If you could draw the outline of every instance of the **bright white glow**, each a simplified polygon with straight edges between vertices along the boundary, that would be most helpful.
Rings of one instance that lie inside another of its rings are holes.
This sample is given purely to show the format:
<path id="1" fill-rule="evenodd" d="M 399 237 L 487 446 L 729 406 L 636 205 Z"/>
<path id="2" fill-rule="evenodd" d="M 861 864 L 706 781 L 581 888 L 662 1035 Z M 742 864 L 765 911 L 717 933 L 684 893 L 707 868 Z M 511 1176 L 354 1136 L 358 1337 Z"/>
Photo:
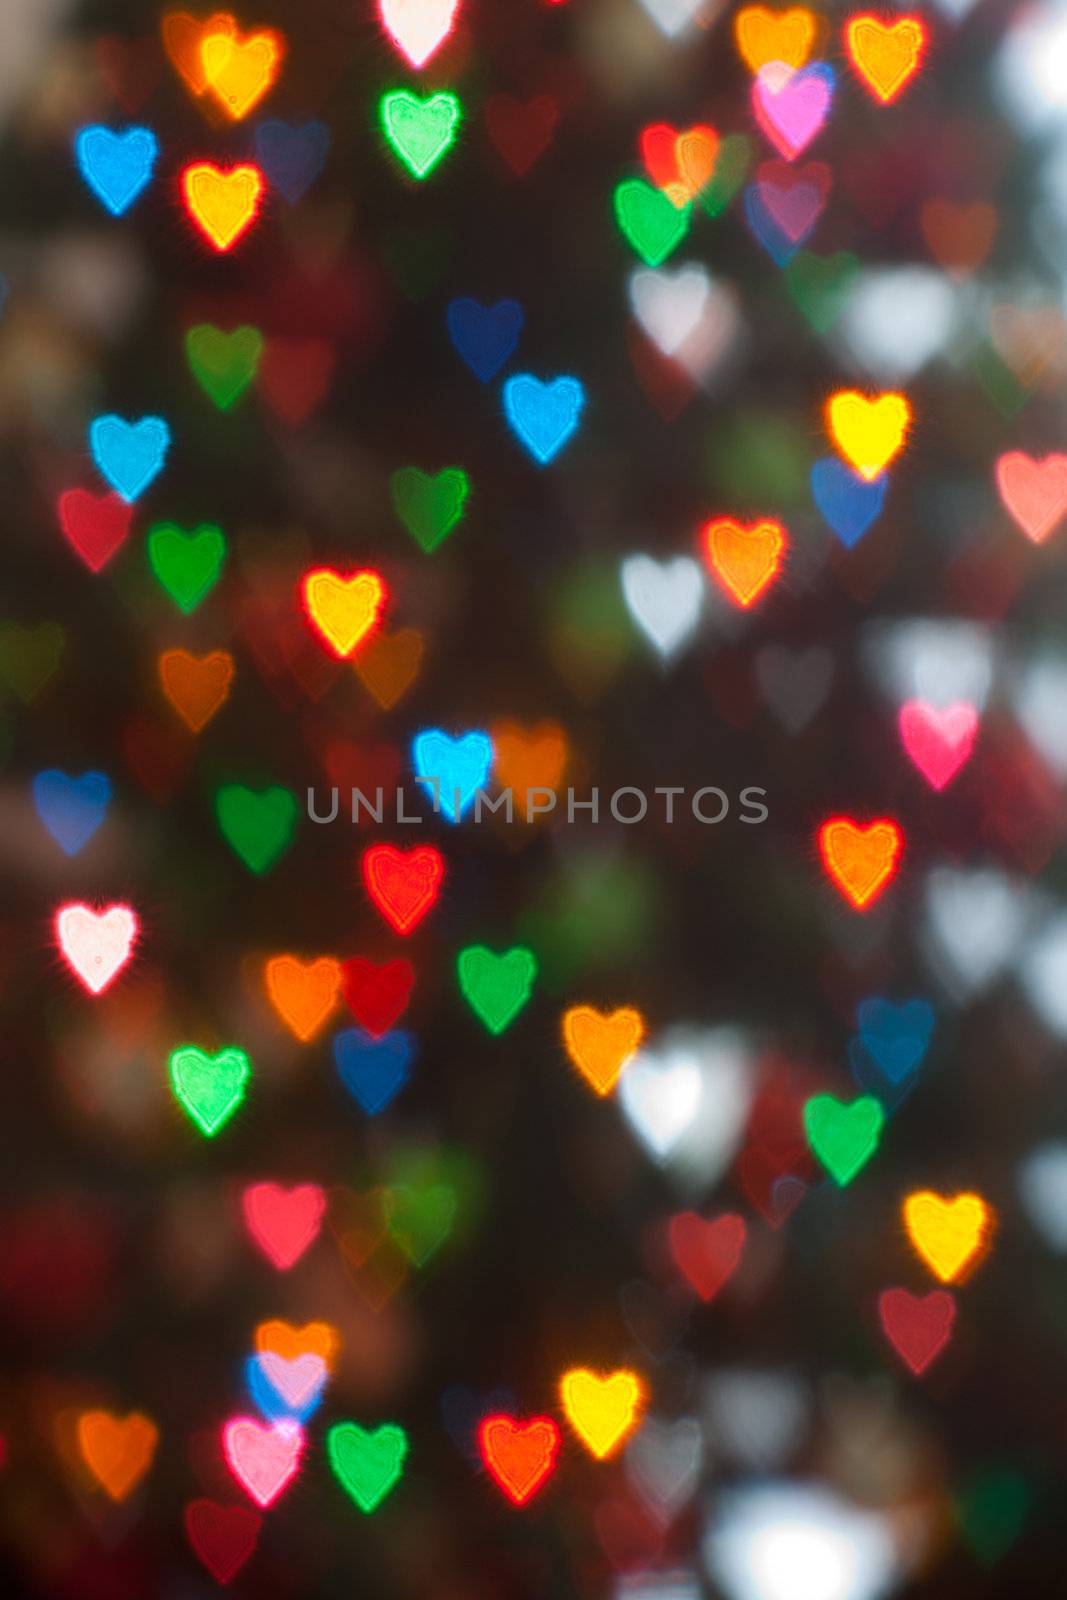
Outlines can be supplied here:
<path id="1" fill-rule="evenodd" d="M 1020 22 L 1011 29 L 1003 44 L 997 64 L 997 74 L 1001 93 L 1009 112 L 1023 128 L 1033 131 L 1047 129 L 1067 120 L 1067 7 L 1051 4 L 1024 11 Z"/>
<path id="2" fill-rule="evenodd" d="M 991 688 L 994 664 L 993 643 L 989 628 L 962 619 L 946 618 L 911 618 L 874 624 L 864 629 L 864 659 L 884 692 L 899 706 L 910 699 L 921 699 L 940 709 L 965 700 L 982 712 Z"/>
<path id="3" fill-rule="evenodd" d="M 884 1520 L 876 1514 L 862 1511 L 821 1485 L 768 1483 L 722 1494 L 704 1541 L 704 1557 L 712 1577 L 730 1600 L 876 1600 L 890 1592 L 901 1576 L 895 1547 Z"/>
<path id="4" fill-rule="evenodd" d="M 956 317 L 957 291 L 950 278 L 932 267 L 912 265 L 867 269 L 853 289 L 837 331 L 837 343 L 876 380 L 892 384 L 909 378 L 943 350 L 951 335 Z"/>
<path id="5" fill-rule="evenodd" d="M 649 556 L 634 555 L 621 562 L 620 573 L 623 593 L 629 613 L 657 651 L 666 661 L 692 636 L 698 622 L 704 590 L 703 572 L 697 562 L 688 557 L 678 556 L 662 563 Z"/>

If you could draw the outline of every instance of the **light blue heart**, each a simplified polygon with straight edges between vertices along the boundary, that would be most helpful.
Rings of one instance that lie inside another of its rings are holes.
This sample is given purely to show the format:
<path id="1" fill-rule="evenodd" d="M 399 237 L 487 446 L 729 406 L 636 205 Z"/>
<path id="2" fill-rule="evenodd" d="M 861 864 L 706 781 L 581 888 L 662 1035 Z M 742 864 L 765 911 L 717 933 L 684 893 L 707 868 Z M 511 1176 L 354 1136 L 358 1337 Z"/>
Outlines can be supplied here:
<path id="1" fill-rule="evenodd" d="M 70 857 L 77 855 L 93 836 L 105 819 L 112 793 L 110 780 L 105 773 L 94 771 L 85 772 L 79 777 L 71 777 L 58 769 L 48 769 L 37 773 L 32 782 L 32 792 L 35 806 L 42 823 L 59 846 Z"/>
<path id="2" fill-rule="evenodd" d="M 122 216 L 150 182 L 159 152 L 158 140 L 152 130 L 144 127 L 132 127 L 120 132 L 101 125 L 92 125 L 80 129 L 75 138 L 75 155 L 83 180 L 114 216 Z"/>
<path id="3" fill-rule="evenodd" d="M 577 429 L 585 401 L 584 387 L 576 378 L 563 376 L 544 383 L 530 374 L 517 374 L 506 381 L 503 387 L 503 403 L 507 421 L 521 442 L 540 464 L 546 465 L 553 460 Z"/>
<path id="4" fill-rule="evenodd" d="M 454 739 L 440 729 L 429 729 L 418 734 L 413 741 L 413 767 L 417 780 L 424 785 L 434 802 L 434 807 L 453 823 L 458 822 L 478 791 L 487 781 L 494 759 L 493 744 L 488 734 L 474 730 Z"/>
<path id="5" fill-rule="evenodd" d="M 354 1027 L 336 1034 L 333 1040 L 333 1052 L 338 1073 L 344 1086 L 366 1113 L 372 1116 L 384 1111 L 408 1080 L 410 1065 L 415 1055 L 415 1041 L 410 1033 L 397 1028 L 376 1039 L 362 1028 Z"/>
<path id="6" fill-rule="evenodd" d="M 248 1357 L 245 1364 L 245 1380 L 251 1399 L 268 1421 L 272 1423 L 292 1418 L 304 1423 L 317 1409 L 323 1397 L 327 1372 L 324 1368 L 315 1387 L 301 1407 L 296 1408 L 277 1389 L 264 1369 L 260 1355 L 256 1354 Z"/>
<path id="7" fill-rule="evenodd" d="M 129 502 L 135 501 L 155 478 L 163 467 L 170 442 L 170 431 L 166 421 L 157 417 L 145 417 L 134 423 L 112 414 L 96 417 L 89 427 L 89 442 L 94 461 L 101 474 L 123 499 Z"/>

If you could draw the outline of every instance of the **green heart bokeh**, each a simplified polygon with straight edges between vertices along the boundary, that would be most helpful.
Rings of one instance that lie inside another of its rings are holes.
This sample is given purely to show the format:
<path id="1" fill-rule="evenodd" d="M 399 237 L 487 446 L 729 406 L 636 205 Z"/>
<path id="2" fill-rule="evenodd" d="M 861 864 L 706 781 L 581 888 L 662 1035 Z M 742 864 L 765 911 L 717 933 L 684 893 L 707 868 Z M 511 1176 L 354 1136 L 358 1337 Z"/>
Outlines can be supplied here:
<path id="1" fill-rule="evenodd" d="M 533 952 L 524 947 L 515 947 L 498 955 L 485 947 L 474 945 L 461 950 L 457 962 L 458 981 L 463 995 L 490 1033 L 497 1035 L 504 1031 L 529 1000 L 537 973 L 537 962 Z"/>
<path id="2" fill-rule="evenodd" d="M 433 476 L 414 465 L 396 470 L 391 479 L 391 493 L 397 516 L 411 535 L 425 552 L 430 553 L 440 544 L 462 518 L 470 487 L 468 476 L 461 468 L 446 468 Z"/>
<path id="3" fill-rule="evenodd" d="M 295 795 L 283 786 L 273 786 L 259 792 L 237 784 L 221 787 L 216 793 L 216 813 L 222 835 L 252 873 L 261 874 L 268 870 L 290 844 L 297 819 L 297 803 Z"/>
<path id="4" fill-rule="evenodd" d="M 630 245 L 648 266 L 656 267 L 668 258 L 688 232 L 692 208 L 690 202 L 679 207 L 664 193 L 640 179 L 633 178 L 622 181 L 614 190 L 614 211 L 619 228 Z"/>
<path id="5" fill-rule="evenodd" d="M 352 1422 L 341 1422 L 331 1427 L 326 1433 L 326 1448 L 330 1465 L 338 1481 L 364 1513 L 372 1513 L 400 1479 L 409 1446 L 408 1435 L 398 1424 L 386 1423 L 371 1432 Z"/>
<path id="6" fill-rule="evenodd" d="M 212 1057 L 196 1046 L 184 1045 L 175 1049 L 169 1057 L 168 1068 L 171 1082 L 176 1098 L 206 1136 L 211 1138 L 226 1123 L 243 1100 L 252 1065 L 245 1052 L 235 1047 L 227 1047 Z"/>
<path id="7" fill-rule="evenodd" d="M 804 1108 L 804 1125 L 810 1148 L 839 1186 L 846 1186 L 870 1158 L 877 1147 L 884 1122 L 884 1111 L 879 1101 L 870 1096 L 862 1096 L 847 1105 L 827 1093 L 808 1099 Z"/>
<path id="8" fill-rule="evenodd" d="M 789 261 L 784 270 L 785 281 L 790 295 L 813 329 L 820 334 L 827 333 L 844 311 L 860 270 L 860 260 L 853 252 L 841 250 L 827 256 L 801 250 Z"/>
<path id="9" fill-rule="evenodd" d="M 383 95 L 380 104 L 381 125 L 391 147 L 417 179 L 425 178 L 454 142 L 462 114 L 459 99 L 449 91 L 441 91 L 423 100 L 406 90 L 396 90 Z"/>
<path id="10" fill-rule="evenodd" d="M 255 378 L 264 347 L 264 338 L 260 330 L 251 326 L 240 326 L 228 333 L 210 324 L 201 324 L 189 329 L 186 334 L 185 348 L 188 365 L 197 382 L 219 410 L 225 411 L 233 406 Z"/>
<path id="11" fill-rule="evenodd" d="M 193 612 L 217 582 L 226 552 L 226 540 L 220 528 L 213 524 L 204 524 L 188 534 L 172 523 L 160 523 L 152 527 L 147 536 L 148 557 L 154 575 L 164 590 L 185 614 Z"/>

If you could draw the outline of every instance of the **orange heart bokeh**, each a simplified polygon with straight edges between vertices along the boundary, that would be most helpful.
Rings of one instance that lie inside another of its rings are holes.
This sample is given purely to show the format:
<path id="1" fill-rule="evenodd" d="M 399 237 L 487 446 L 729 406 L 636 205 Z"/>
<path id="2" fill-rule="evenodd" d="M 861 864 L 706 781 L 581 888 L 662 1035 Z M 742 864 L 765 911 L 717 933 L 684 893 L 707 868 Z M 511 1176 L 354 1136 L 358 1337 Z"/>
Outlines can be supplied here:
<path id="1" fill-rule="evenodd" d="M 571 1007 L 563 1016 L 562 1027 L 564 1042 L 570 1059 L 598 1095 L 605 1096 L 611 1093 L 625 1065 L 640 1045 L 645 1032 L 645 1022 L 640 1012 L 633 1008 L 621 1008 L 610 1014 L 601 1013 L 590 1005 Z"/>
<path id="2" fill-rule="evenodd" d="M 327 1368 L 331 1369 L 340 1349 L 340 1336 L 336 1327 L 326 1322 L 314 1322 L 298 1327 L 278 1318 L 261 1323 L 256 1327 L 254 1339 L 256 1352 L 272 1352 L 287 1361 L 293 1361 L 306 1354 L 313 1354 L 321 1358 Z"/>
<path id="3" fill-rule="evenodd" d="M 424 639 L 420 630 L 408 627 L 389 635 L 380 630 L 359 654 L 354 663 L 355 672 L 382 709 L 387 710 L 395 706 L 417 679 L 424 654 Z"/>
<path id="4" fill-rule="evenodd" d="M 77 1433 L 79 1448 L 86 1466 L 111 1499 L 117 1502 L 125 1500 L 147 1472 L 152 1462 L 159 1437 L 158 1427 L 142 1413 L 132 1413 L 122 1420 L 103 1410 L 83 1412 L 78 1420 Z"/>
<path id="5" fill-rule="evenodd" d="M 158 668 L 161 685 L 170 704 L 193 733 L 199 733 L 217 713 L 228 698 L 234 674 L 234 658 L 228 651 L 216 650 L 200 659 L 180 647 L 162 652 L 158 660 Z"/>
<path id="6" fill-rule="evenodd" d="M 827 820 L 820 829 L 818 839 L 820 852 L 825 869 L 836 886 L 857 910 L 866 909 L 881 893 L 896 874 L 904 841 L 900 827 L 890 819 L 877 819 L 865 827 L 846 817 L 836 817 Z"/>
<path id="7" fill-rule="evenodd" d="M 806 8 L 793 8 L 783 12 L 773 12 L 760 5 L 750 5 L 742 8 L 735 16 L 735 37 L 739 53 L 751 72 L 755 74 L 769 62 L 779 61 L 795 69 L 803 67 L 809 58 L 815 41 L 817 24 L 814 14 Z"/>
<path id="8" fill-rule="evenodd" d="M 732 519 L 715 519 L 705 526 L 703 533 L 707 556 L 713 574 L 726 590 L 734 602 L 743 608 L 751 606 L 777 575 L 787 543 L 783 528 L 776 521 L 760 520 L 748 528 Z"/>
<path id="9" fill-rule="evenodd" d="M 566 734 L 559 724 L 549 720 L 528 729 L 513 721 L 494 723 L 489 730 L 494 750 L 494 773 L 501 786 L 512 790 L 515 816 L 524 821 L 537 821 L 544 812 L 528 816 L 528 805 L 538 806 L 543 802 L 536 798 L 531 801 L 531 791 L 544 789 L 555 792 L 560 787 L 569 758 L 569 746 Z"/>
<path id="10" fill-rule="evenodd" d="M 237 29 L 237 21 L 230 13 L 217 13 L 202 21 L 184 12 L 170 12 L 163 15 L 161 22 L 161 34 L 165 52 L 191 93 L 198 98 L 207 90 L 207 79 L 201 49 L 203 43 L 209 36 L 234 34 Z"/>
<path id="11" fill-rule="evenodd" d="M 285 954 L 269 958 L 264 967 L 264 983 L 268 997 L 277 1015 L 298 1040 L 306 1044 L 317 1034 L 338 1003 L 342 976 L 341 963 L 330 957 L 324 957 L 305 963 L 291 955 Z"/>
<path id="12" fill-rule="evenodd" d="M 846 44 L 849 55 L 859 75 L 876 97 L 884 103 L 893 101 L 919 69 L 926 42 L 926 32 L 923 21 L 911 15 L 888 22 L 866 14 L 851 19 L 846 25 Z"/>
<path id="13" fill-rule="evenodd" d="M 272 87 L 277 78 L 285 48 L 285 37 L 271 30 L 264 30 L 241 39 L 234 26 L 201 34 L 200 51 L 201 68 L 206 84 L 229 116 L 235 121 L 242 120 Z"/>

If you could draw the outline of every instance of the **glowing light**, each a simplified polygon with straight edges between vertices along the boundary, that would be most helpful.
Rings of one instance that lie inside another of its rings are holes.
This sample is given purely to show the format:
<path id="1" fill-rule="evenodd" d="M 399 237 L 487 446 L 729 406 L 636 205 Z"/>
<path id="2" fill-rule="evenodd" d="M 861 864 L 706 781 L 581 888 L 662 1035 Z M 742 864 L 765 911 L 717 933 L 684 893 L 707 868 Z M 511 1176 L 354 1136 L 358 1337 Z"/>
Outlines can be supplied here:
<path id="1" fill-rule="evenodd" d="M 57 910 L 54 921 L 54 933 L 61 952 L 69 967 L 93 996 L 103 993 L 129 961 L 139 929 L 137 916 L 130 906 L 116 903 L 97 913 L 82 903 L 69 903 Z"/>
<path id="2" fill-rule="evenodd" d="M 304 1184 L 288 1189 L 271 1181 L 247 1186 L 242 1193 L 242 1212 L 249 1236 L 278 1271 L 287 1271 L 299 1260 L 316 1240 L 320 1232 L 326 1203 L 325 1191 L 318 1184 Z"/>
<path id="3" fill-rule="evenodd" d="M 123 497 L 113 492 L 97 495 L 83 489 L 70 489 L 59 496 L 57 508 L 61 530 L 75 552 L 92 572 L 99 573 L 124 544 L 129 534 L 133 508 Z"/>
<path id="4" fill-rule="evenodd" d="M 533 953 L 525 947 L 515 947 L 499 955 L 482 946 L 472 945 L 461 951 L 457 960 L 457 972 L 460 988 L 469 1005 L 491 1034 L 498 1035 L 506 1029 L 529 1001 L 537 974 L 537 962 Z"/>
<path id="5" fill-rule="evenodd" d="M 847 817 L 832 817 L 821 826 L 818 837 L 819 848 L 825 870 L 833 883 L 857 910 L 864 910 L 876 900 L 896 875 L 904 842 L 902 831 L 891 819 L 878 819 L 863 827 Z"/>
<path id="6" fill-rule="evenodd" d="M 36 774 L 31 785 L 35 808 L 46 829 L 67 856 L 74 857 L 85 847 L 105 820 L 112 796 L 110 778 L 103 772 L 86 772 L 77 778 L 69 777 L 58 769 L 49 769 Z"/>
<path id="7" fill-rule="evenodd" d="M 184 167 L 181 176 L 181 192 L 188 214 L 201 232 L 220 254 L 229 251 L 245 233 L 257 216 L 265 186 L 265 180 L 259 168 L 248 163 L 223 170 L 208 162 L 197 162 Z"/>
<path id="8" fill-rule="evenodd" d="M 341 963 L 327 956 L 305 964 L 292 955 L 280 955 L 268 959 L 264 969 L 264 981 L 269 999 L 277 1014 L 297 1039 L 304 1043 L 310 1042 L 320 1030 L 338 1003 L 342 974 Z"/>
<path id="9" fill-rule="evenodd" d="M 636 1051 L 645 1035 L 645 1023 L 641 1013 L 632 1008 L 621 1008 L 610 1014 L 601 1013 L 592 1007 L 583 1005 L 570 1008 L 563 1016 L 562 1027 L 564 1043 L 571 1060 L 594 1091 L 602 1097 L 611 1093 L 627 1063 Z"/>
<path id="10" fill-rule="evenodd" d="M 568 376 L 542 381 L 530 374 L 517 374 L 507 379 L 503 387 L 503 403 L 506 419 L 520 441 L 540 465 L 548 465 L 577 430 L 586 399 L 584 387 L 578 379 Z"/>
<path id="11" fill-rule="evenodd" d="M 191 94 L 198 98 L 207 90 L 207 78 L 202 55 L 202 44 L 207 38 L 220 33 L 234 34 L 237 30 L 237 20 L 230 13 L 217 13 L 202 22 L 183 12 L 168 12 L 161 17 L 161 32 L 164 48 L 172 64 L 179 73 Z"/>
<path id="12" fill-rule="evenodd" d="M 735 38 L 740 55 L 751 72 L 755 74 L 768 62 L 779 61 L 795 69 L 804 66 L 814 46 L 816 31 L 816 19 L 813 13 L 805 8 L 792 8 L 783 12 L 773 12 L 760 5 L 747 5 L 737 12 L 734 21 Z"/>
<path id="13" fill-rule="evenodd" d="M 995 472 L 997 488 L 1002 504 L 1029 539 L 1036 544 L 1041 544 L 1060 523 L 1067 512 L 1067 455 L 1059 453 L 1048 454 L 1042 459 L 1033 458 L 1020 451 L 1006 452 L 997 458 Z"/>
<path id="14" fill-rule="evenodd" d="M 895 1541 L 886 1518 L 858 1508 L 820 1484 L 764 1483 L 725 1490 L 717 1499 L 713 1522 L 705 1539 L 704 1554 L 716 1585 L 731 1600 L 881 1600 L 897 1586 L 899 1575 Z"/>
<path id="15" fill-rule="evenodd" d="M 369 1034 L 378 1038 L 389 1031 L 408 1006 L 415 978 L 414 966 L 405 958 L 396 958 L 380 965 L 361 957 L 356 957 L 343 963 L 343 997 L 356 1019 Z"/>
<path id="16" fill-rule="evenodd" d="M 751 87 L 751 105 L 757 124 L 785 160 L 792 161 L 808 147 L 822 129 L 831 109 L 835 84 L 833 69 L 827 63 L 815 62 L 797 71 L 781 61 L 771 61 L 759 69 Z"/>
<path id="17" fill-rule="evenodd" d="M 112 414 L 96 417 L 89 426 L 90 449 L 97 468 L 115 491 L 127 502 L 135 501 L 162 470 L 171 440 L 169 427 L 163 419 L 149 416 L 132 423 Z"/>
<path id="18" fill-rule="evenodd" d="M 732 519 L 715 519 L 705 525 L 702 535 L 712 573 L 735 603 L 744 608 L 751 606 L 778 575 L 787 543 L 784 529 L 776 521 L 762 520 L 746 527 Z"/>
<path id="19" fill-rule="evenodd" d="M 906 1197 L 902 1209 L 906 1229 L 914 1248 L 942 1283 L 953 1283 L 968 1275 L 988 1248 L 994 1221 L 992 1211 L 980 1196 L 969 1192 L 947 1200 L 932 1191 L 916 1191 Z"/>
<path id="20" fill-rule="evenodd" d="M 205 82 L 227 114 L 235 121 L 242 120 L 264 96 L 276 81 L 285 49 L 284 36 L 271 30 L 263 30 L 241 39 L 235 28 L 231 27 L 205 33 L 200 42 L 200 59 Z"/>
<path id="21" fill-rule="evenodd" d="M 862 1096 L 847 1104 L 828 1094 L 818 1094 L 805 1103 L 803 1116 L 805 1131 L 810 1148 L 840 1187 L 846 1186 L 870 1159 L 877 1148 L 885 1118 L 883 1106 L 873 1096 Z"/>
<path id="22" fill-rule="evenodd" d="M 304 1432 L 298 1423 L 287 1419 L 266 1427 L 249 1417 L 236 1417 L 225 1423 L 223 1430 L 223 1452 L 231 1473 L 256 1503 L 265 1509 L 275 1501 L 297 1472 L 304 1443 Z"/>
<path id="23" fill-rule="evenodd" d="M 828 431 L 845 457 L 866 480 L 871 481 L 893 460 L 903 446 L 911 418 L 910 404 L 902 394 L 888 393 L 868 398 L 855 391 L 838 391 L 827 401 L 826 414 Z"/>
<path id="24" fill-rule="evenodd" d="M 654 267 L 661 265 L 684 239 L 689 229 L 692 207 L 687 200 L 678 205 L 671 196 L 637 178 L 622 180 L 614 191 L 613 202 L 616 221 L 623 236 L 647 266 Z"/>
<path id="25" fill-rule="evenodd" d="M 970 758 L 979 726 L 978 711 L 968 701 L 940 708 L 920 700 L 911 700 L 901 706 L 898 722 L 901 741 L 910 759 L 934 790 L 941 791 L 948 785 Z"/>
<path id="26" fill-rule="evenodd" d="M 296 795 L 282 786 L 272 786 L 258 792 L 239 784 L 223 785 L 215 794 L 216 815 L 222 835 L 250 871 L 260 875 L 269 870 L 291 843 L 297 819 Z"/>
<path id="27" fill-rule="evenodd" d="M 102 1410 L 83 1412 L 78 1419 L 77 1432 L 78 1444 L 83 1460 L 93 1476 L 115 1503 L 125 1501 L 151 1467 L 159 1437 L 158 1427 L 147 1417 L 135 1412 L 122 1419 Z"/>
<path id="28" fill-rule="evenodd" d="M 221 529 L 216 524 L 203 524 L 188 534 L 172 523 L 158 523 L 150 529 L 147 538 L 147 550 L 150 566 L 159 584 L 184 614 L 191 614 L 217 583 L 226 552 L 226 541 Z"/>
<path id="29" fill-rule="evenodd" d="M 417 734 L 413 742 L 413 766 L 416 778 L 432 796 L 434 807 L 452 823 L 458 822 L 478 791 L 488 780 L 495 755 L 489 735 L 476 729 L 454 739 L 439 729 L 428 729 Z"/>
<path id="30" fill-rule="evenodd" d="M 640 146 L 643 162 L 652 181 L 677 207 L 696 197 L 713 178 L 720 141 L 716 130 L 706 125 L 696 125 L 682 132 L 667 124 L 659 123 L 648 126 L 641 131 Z"/>
<path id="31" fill-rule="evenodd" d="M 293 1360 L 306 1353 L 317 1354 L 325 1363 L 331 1371 L 340 1349 L 340 1336 L 336 1327 L 326 1322 L 312 1322 L 298 1328 L 280 1319 L 273 1319 L 259 1324 L 255 1331 L 254 1344 L 257 1351 L 273 1351 L 288 1360 Z"/>
<path id="32" fill-rule="evenodd" d="M 361 858 L 361 871 L 364 885 L 371 900 L 398 934 L 409 935 L 436 902 L 444 878 L 444 859 L 436 848 L 426 845 L 406 852 L 389 845 L 375 845 L 366 850 Z"/>
<path id="33" fill-rule="evenodd" d="M 255 378 L 265 345 L 261 329 L 247 325 L 239 326 L 228 332 L 206 322 L 189 328 L 185 336 L 186 359 L 197 382 L 219 410 L 227 411 L 235 405 Z"/>
<path id="34" fill-rule="evenodd" d="M 271 1350 L 251 1355 L 245 1363 L 246 1381 L 251 1398 L 270 1423 L 290 1419 L 304 1424 L 321 1403 L 328 1373 L 325 1361 L 318 1354 L 306 1353 L 292 1359 L 286 1359 Z"/>
<path id="35" fill-rule="evenodd" d="M 121 216 L 126 212 L 151 181 L 159 152 L 158 140 L 152 130 L 144 127 L 130 127 L 120 132 L 97 124 L 79 129 L 75 139 L 75 156 L 80 171 L 88 186 L 112 215 Z"/>
<path id="36" fill-rule="evenodd" d="M 309 619 L 335 655 L 342 659 L 348 657 L 377 624 L 388 596 L 385 584 L 379 574 L 373 571 L 356 571 L 344 577 L 332 569 L 321 568 L 307 572 L 302 583 L 303 606 Z"/>
<path id="37" fill-rule="evenodd" d="M 560 1383 L 561 1402 L 566 1417 L 590 1453 L 599 1460 L 609 1457 L 635 1428 L 643 1402 L 643 1389 L 638 1377 L 633 1371 L 623 1370 L 601 1376 L 586 1368 L 576 1368 L 564 1373 Z"/>
<path id="38" fill-rule="evenodd" d="M 876 98 L 887 104 L 894 100 L 919 69 L 926 44 L 926 28 L 918 17 L 908 16 L 887 21 L 866 14 L 850 18 L 845 27 L 845 42 L 850 59 L 861 80 Z"/>
<path id="39" fill-rule="evenodd" d="M 251 1064 L 245 1052 L 237 1047 L 226 1047 L 213 1057 L 195 1045 L 182 1045 L 173 1050 L 168 1061 L 168 1070 L 173 1091 L 181 1106 L 206 1137 L 214 1137 L 232 1116 L 243 1101 L 251 1071 Z"/>
<path id="40" fill-rule="evenodd" d="M 713 1300 L 733 1275 L 742 1258 L 747 1238 L 747 1225 L 743 1217 L 734 1213 L 727 1213 L 709 1221 L 690 1211 L 672 1216 L 668 1230 L 668 1241 L 674 1262 L 694 1292 L 706 1303 Z"/>
<path id="41" fill-rule="evenodd" d="M 465 505 L 470 491 L 470 480 L 462 468 L 447 468 L 432 476 L 416 466 L 408 466 L 395 471 L 390 481 L 391 496 L 397 516 L 422 550 L 429 553 L 437 548 L 463 517 Z"/>
<path id="42" fill-rule="evenodd" d="M 525 1505 L 545 1483 L 555 1469 L 560 1443 L 560 1430 L 552 1418 L 545 1416 L 531 1418 L 521 1422 L 505 1414 L 493 1414 L 482 1419 L 478 1432 L 479 1449 L 486 1467 L 493 1479 L 515 1506 Z"/>
<path id="43" fill-rule="evenodd" d="M 379 0 L 379 12 L 384 29 L 413 68 L 421 68 L 436 52 L 452 31 L 459 0 Z"/>
<path id="44" fill-rule="evenodd" d="M 424 100 L 405 90 L 393 90 L 383 95 L 379 104 L 381 127 L 390 146 L 415 178 L 420 181 L 428 176 L 455 141 L 462 118 L 462 107 L 457 95 L 447 91 L 441 91 Z"/>
<path id="45" fill-rule="evenodd" d="M 326 1449 L 331 1468 L 339 1483 L 364 1513 L 372 1514 L 398 1482 L 402 1474 L 409 1447 L 408 1435 L 402 1427 L 394 1423 L 383 1424 L 371 1432 L 352 1422 L 343 1422 L 330 1427 L 326 1436 Z"/>
<path id="46" fill-rule="evenodd" d="M 160 684 L 167 699 L 192 733 L 200 732 L 228 700 L 235 669 L 232 655 L 227 651 L 212 651 L 200 659 L 183 649 L 175 648 L 161 653 L 158 662 Z"/>
<path id="47" fill-rule="evenodd" d="M 900 1287 L 882 1291 L 878 1303 L 879 1316 L 884 1333 L 898 1354 L 915 1376 L 921 1376 L 949 1344 L 957 1315 L 954 1297 L 947 1290 L 934 1290 L 924 1297 L 915 1296 Z"/>

